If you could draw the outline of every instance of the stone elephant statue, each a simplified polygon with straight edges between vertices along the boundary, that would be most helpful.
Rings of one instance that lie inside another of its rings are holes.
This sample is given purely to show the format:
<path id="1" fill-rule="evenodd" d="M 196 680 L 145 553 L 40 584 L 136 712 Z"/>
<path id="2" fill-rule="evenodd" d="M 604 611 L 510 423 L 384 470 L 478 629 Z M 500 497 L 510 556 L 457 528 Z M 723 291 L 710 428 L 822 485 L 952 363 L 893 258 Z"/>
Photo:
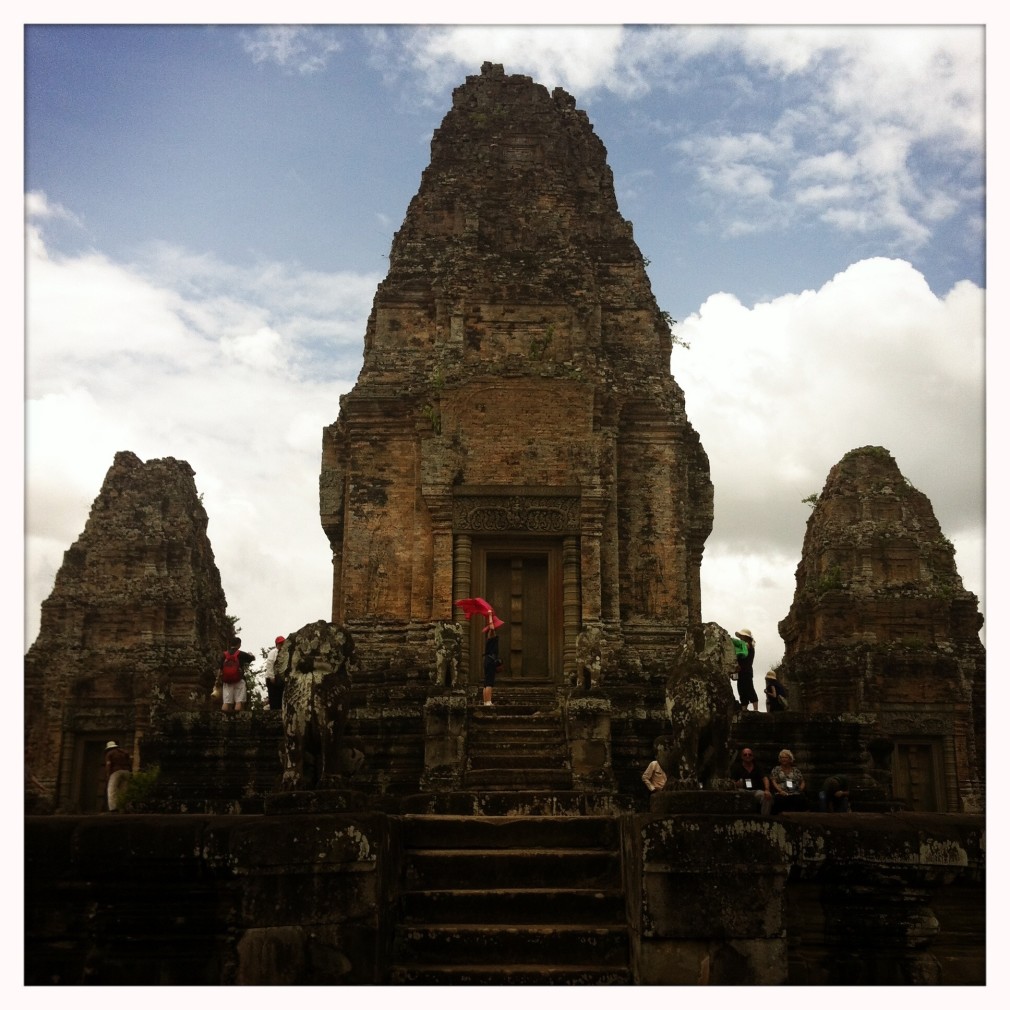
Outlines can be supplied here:
<path id="1" fill-rule="evenodd" d="M 356 769 L 363 759 L 359 752 L 344 753 L 343 743 L 352 671 L 356 664 L 353 640 L 347 631 L 324 621 L 317 621 L 288 636 L 279 649 L 275 669 L 284 684 L 281 715 L 284 731 L 282 788 L 286 790 L 306 789 L 339 785 L 343 773 Z"/>
<path id="2" fill-rule="evenodd" d="M 713 622 L 690 628 L 685 643 L 675 658 L 666 686 L 666 707 L 670 721 L 670 734 L 656 740 L 657 756 L 669 778 L 666 789 L 695 789 L 709 786 L 728 775 L 731 754 L 728 743 L 735 700 L 728 675 L 736 668 L 732 640 L 728 632 Z"/>

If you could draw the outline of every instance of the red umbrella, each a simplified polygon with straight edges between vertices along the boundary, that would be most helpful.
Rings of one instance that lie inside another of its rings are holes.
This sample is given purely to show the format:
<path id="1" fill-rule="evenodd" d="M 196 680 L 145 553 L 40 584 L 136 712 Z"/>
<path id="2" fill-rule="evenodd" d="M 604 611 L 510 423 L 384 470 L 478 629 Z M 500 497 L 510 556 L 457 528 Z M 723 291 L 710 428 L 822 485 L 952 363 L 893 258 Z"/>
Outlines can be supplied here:
<path id="1" fill-rule="evenodd" d="M 484 599 L 477 597 L 455 601 L 455 605 L 463 610 L 464 616 L 468 619 L 476 615 L 489 618 L 489 623 L 495 628 L 503 626 L 504 622 L 495 615 L 492 607 Z"/>

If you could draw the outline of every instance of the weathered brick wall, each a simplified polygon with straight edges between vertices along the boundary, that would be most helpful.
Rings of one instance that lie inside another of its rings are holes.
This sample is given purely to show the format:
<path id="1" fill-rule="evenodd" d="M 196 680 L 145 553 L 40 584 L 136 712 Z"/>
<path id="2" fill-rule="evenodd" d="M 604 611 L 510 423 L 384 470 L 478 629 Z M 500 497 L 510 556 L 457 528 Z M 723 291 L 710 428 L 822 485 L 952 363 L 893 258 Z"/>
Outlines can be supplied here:
<path id="1" fill-rule="evenodd" d="M 619 214 L 605 148 L 572 97 L 487 63 L 454 92 L 453 106 L 432 138 L 431 162 L 393 240 L 387 277 L 380 283 L 366 329 L 363 367 L 353 390 L 341 399 L 340 417 L 324 433 L 320 496 L 321 519 L 334 554 L 334 621 L 422 622 L 452 617 L 454 528 L 446 512 L 460 486 L 497 486 L 503 500 L 519 489 L 574 488 L 581 507 L 578 577 L 568 579 L 579 599 L 569 602 L 586 624 L 604 625 L 619 651 L 622 620 L 630 626 L 631 666 L 643 651 L 666 652 L 685 626 L 700 619 L 700 568 L 703 545 L 713 522 L 708 460 L 685 414 L 683 395 L 670 373 L 671 330 L 655 300 L 630 224 Z M 364 659 L 371 645 L 359 631 L 357 638 Z"/>

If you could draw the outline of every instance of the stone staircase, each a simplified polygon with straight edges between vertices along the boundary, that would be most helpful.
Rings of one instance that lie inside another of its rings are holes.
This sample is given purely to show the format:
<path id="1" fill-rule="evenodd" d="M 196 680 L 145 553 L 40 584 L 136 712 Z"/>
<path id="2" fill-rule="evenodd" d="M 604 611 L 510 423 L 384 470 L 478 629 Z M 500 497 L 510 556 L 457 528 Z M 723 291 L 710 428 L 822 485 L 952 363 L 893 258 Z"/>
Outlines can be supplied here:
<path id="1" fill-rule="evenodd" d="M 619 819 L 610 817 L 471 817 L 408 815 L 403 817 L 403 873 L 399 919 L 394 938 L 390 984 L 477 985 L 630 984 L 629 941 L 622 879 Z"/>
<path id="2" fill-rule="evenodd" d="M 555 691 L 547 688 L 508 688 L 495 691 L 495 704 L 486 707 L 477 702 L 469 711 L 466 767 L 463 778 L 463 788 L 490 791 L 571 790 L 572 778 L 565 727 Z"/>

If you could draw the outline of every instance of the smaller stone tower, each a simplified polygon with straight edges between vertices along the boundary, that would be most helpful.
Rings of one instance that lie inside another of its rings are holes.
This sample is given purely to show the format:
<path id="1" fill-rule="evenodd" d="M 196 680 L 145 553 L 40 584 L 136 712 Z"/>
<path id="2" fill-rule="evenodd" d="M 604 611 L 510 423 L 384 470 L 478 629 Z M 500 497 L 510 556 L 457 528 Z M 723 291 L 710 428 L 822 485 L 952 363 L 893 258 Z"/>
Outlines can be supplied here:
<path id="1" fill-rule="evenodd" d="M 143 462 L 131 452 L 118 452 L 106 477 L 81 537 L 67 550 L 51 594 L 42 605 L 41 631 L 25 658 L 25 715 L 26 781 L 29 791 L 60 810 L 85 812 L 101 809 L 104 744 L 111 738 L 136 754 L 154 703 L 162 700 L 176 707 L 204 708 L 214 682 L 216 656 L 227 640 L 226 602 L 207 532 L 208 518 L 196 491 L 192 467 L 170 457 Z"/>
<path id="2" fill-rule="evenodd" d="M 976 596 L 965 590 L 955 564 L 953 544 L 943 535 L 928 498 L 909 484 L 886 448 L 868 446 L 850 451 L 832 468 L 807 526 L 793 606 L 778 628 L 786 644 L 783 672 L 793 709 L 807 714 L 876 716 L 880 739 L 876 757 L 890 774 L 892 791 L 914 809 L 977 812 L 983 808 L 985 699 L 984 690 L 985 652 L 978 635 L 983 622 Z"/>

